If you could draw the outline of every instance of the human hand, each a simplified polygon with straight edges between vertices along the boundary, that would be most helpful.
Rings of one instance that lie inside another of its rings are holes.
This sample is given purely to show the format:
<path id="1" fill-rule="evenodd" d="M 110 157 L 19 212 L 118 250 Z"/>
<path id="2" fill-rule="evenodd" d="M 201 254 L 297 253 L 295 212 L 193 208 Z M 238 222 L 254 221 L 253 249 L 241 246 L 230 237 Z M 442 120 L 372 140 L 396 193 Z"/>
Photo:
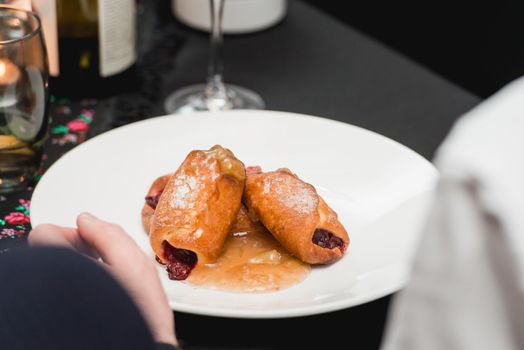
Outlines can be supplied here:
<path id="1" fill-rule="evenodd" d="M 154 341 L 178 345 L 174 331 L 174 321 L 173 314 L 169 306 L 155 267 L 153 263 L 140 249 L 130 236 L 126 234 L 120 226 L 103 221 L 87 213 L 81 213 L 77 219 L 77 229 L 58 226 L 50 224 L 43 224 L 36 227 L 31 231 L 28 240 L 31 246 L 47 245 L 64 246 L 73 249 L 96 259 L 101 258 L 104 266 L 128 292 L 141 312 L 150 328 Z"/>

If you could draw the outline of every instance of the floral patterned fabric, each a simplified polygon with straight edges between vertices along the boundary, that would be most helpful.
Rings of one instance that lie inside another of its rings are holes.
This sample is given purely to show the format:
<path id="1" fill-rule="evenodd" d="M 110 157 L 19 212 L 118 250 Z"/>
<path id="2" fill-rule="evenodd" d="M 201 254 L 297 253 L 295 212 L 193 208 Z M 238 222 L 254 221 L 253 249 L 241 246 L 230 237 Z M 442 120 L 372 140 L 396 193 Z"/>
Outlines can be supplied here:
<path id="1" fill-rule="evenodd" d="M 51 97 L 51 124 L 40 169 L 35 178 L 35 185 L 52 163 L 65 153 L 91 136 L 90 130 L 94 122 L 98 103 L 97 99 L 86 99 L 74 102 L 64 98 Z M 31 229 L 30 216 L 30 200 L 33 190 L 32 186 L 23 191 L 6 195 L 0 196 L 0 253 L 16 246 L 25 244 L 27 236 Z"/>

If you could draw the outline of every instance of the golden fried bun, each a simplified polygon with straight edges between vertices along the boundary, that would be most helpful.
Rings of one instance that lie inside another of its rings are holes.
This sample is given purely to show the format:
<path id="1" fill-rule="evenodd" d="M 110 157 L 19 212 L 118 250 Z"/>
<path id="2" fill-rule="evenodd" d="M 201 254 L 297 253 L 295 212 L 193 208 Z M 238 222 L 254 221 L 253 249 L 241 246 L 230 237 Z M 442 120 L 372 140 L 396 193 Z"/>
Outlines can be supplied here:
<path id="1" fill-rule="evenodd" d="M 245 169 L 243 163 L 238 160 L 232 152 L 217 145 L 206 151 L 197 150 L 190 152 L 178 169 L 169 179 L 160 197 L 152 218 L 150 222 L 150 243 L 159 260 L 166 265 L 171 279 L 185 279 L 196 264 L 212 262 L 220 255 L 225 239 L 241 205 L 241 198 L 245 183 Z"/>
<path id="2" fill-rule="evenodd" d="M 260 220 L 285 249 L 304 262 L 311 264 L 324 264 L 333 262 L 341 258 L 348 247 L 350 242 L 347 232 L 338 219 L 337 215 L 317 193 L 313 186 L 303 181 L 287 169 L 280 169 L 270 172 L 263 172 L 259 169 L 250 167 L 246 181 L 246 185 L 243 197 L 244 202 L 253 218 Z"/>
<path id="3" fill-rule="evenodd" d="M 173 174 L 169 174 L 160 177 L 155 180 L 148 191 L 146 196 L 144 205 L 141 212 L 141 219 L 143 227 L 146 233 L 149 234 L 150 228 L 150 221 L 152 218 L 159 201 L 161 195 L 169 179 Z"/>

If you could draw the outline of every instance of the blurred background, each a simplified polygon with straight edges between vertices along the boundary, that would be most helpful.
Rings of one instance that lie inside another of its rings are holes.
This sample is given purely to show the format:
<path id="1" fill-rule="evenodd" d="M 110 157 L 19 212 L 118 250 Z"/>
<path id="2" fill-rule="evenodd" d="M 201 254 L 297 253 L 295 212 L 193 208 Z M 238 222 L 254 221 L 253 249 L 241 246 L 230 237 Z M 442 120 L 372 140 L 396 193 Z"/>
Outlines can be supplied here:
<path id="1" fill-rule="evenodd" d="M 521 17 L 524 12 L 524 2 L 517 0 L 485 1 L 458 0 L 426 1 L 334 1 L 304 0 L 402 53 L 464 88 L 482 97 L 487 97 L 506 83 L 524 74 L 524 46 L 522 40 L 524 33 L 524 22 Z"/>

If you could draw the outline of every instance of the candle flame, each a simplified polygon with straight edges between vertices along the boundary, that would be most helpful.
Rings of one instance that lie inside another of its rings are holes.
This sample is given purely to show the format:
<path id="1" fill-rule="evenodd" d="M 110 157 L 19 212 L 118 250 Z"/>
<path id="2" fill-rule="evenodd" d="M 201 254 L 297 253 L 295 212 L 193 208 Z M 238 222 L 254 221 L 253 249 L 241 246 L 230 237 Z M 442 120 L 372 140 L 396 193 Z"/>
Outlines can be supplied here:
<path id="1" fill-rule="evenodd" d="M 20 77 L 20 71 L 18 67 L 6 58 L 0 58 L 0 85 L 16 84 Z"/>

